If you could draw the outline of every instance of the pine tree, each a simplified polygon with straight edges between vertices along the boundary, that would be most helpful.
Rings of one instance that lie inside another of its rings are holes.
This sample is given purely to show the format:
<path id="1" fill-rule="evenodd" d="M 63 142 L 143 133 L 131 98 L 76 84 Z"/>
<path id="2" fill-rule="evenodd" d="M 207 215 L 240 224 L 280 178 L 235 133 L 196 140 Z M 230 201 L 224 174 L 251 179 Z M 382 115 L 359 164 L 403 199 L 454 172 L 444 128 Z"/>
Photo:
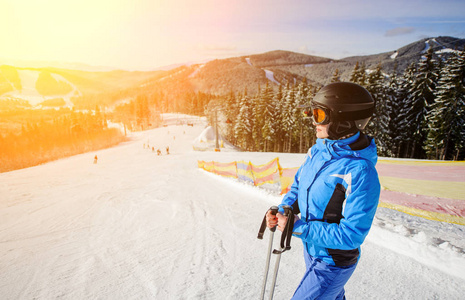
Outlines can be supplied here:
<path id="1" fill-rule="evenodd" d="M 431 47 L 418 65 L 418 69 L 414 83 L 410 92 L 412 96 L 412 104 L 409 121 L 415 126 L 412 133 L 413 137 L 413 147 L 411 157 L 420 158 L 424 158 L 425 154 L 423 148 L 428 130 L 428 126 L 426 118 L 430 106 L 434 101 L 434 94 L 437 82 L 438 75 L 437 64 L 433 58 L 433 51 Z"/>
<path id="2" fill-rule="evenodd" d="M 464 85 L 465 73 L 465 50 L 459 54 L 455 54 L 451 56 L 441 70 L 440 77 L 435 95 L 435 101 L 428 113 L 427 119 L 429 123 L 428 134 L 424 148 L 429 158 L 442 159 L 454 159 L 464 147 L 465 135 L 465 89 Z"/>
<path id="3" fill-rule="evenodd" d="M 417 68 L 415 63 L 411 63 L 405 70 L 403 75 L 400 79 L 400 83 L 398 93 L 397 92 L 399 105 L 398 111 L 398 115 L 397 119 L 400 121 L 398 125 L 401 129 L 395 139 L 395 144 L 398 145 L 398 154 L 395 156 L 404 158 L 409 157 L 410 150 L 413 144 L 413 137 L 411 133 L 414 129 L 414 124 L 410 122 L 413 104 L 412 103 L 412 94 L 409 92 L 413 89 L 413 85 L 416 77 Z"/>
<path id="4" fill-rule="evenodd" d="M 292 140 L 292 134 L 295 129 L 295 121 L 293 117 L 293 113 L 295 104 L 295 93 L 294 88 L 289 86 L 289 83 L 285 89 L 283 95 L 283 102 L 281 118 L 282 122 L 284 136 L 283 137 L 283 151 L 291 152 Z"/>
<path id="5" fill-rule="evenodd" d="M 254 150 L 260 150 L 264 147 L 264 142 L 262 134 L 262 130 L 265 122 L 264 114 L 266 105 L 265 102 L 264 95 L 259 87 L 258 93 L 252 98 L 253 108 L 253 121 L 254 127 L 253 125 L 252 135 L 254 142 Z M 265 88 L 267 88 L 268 82 Z"/>
<path id="6" fill-rule="evenodd" d="M 336 82 L 340 82 L 341 80 L 340 81 L 340 76 L 339 69 L 336 68 L 335 72 L 334 72 L 330 82 L 332 83 Z"/>
<path id="7" fill-rule="evenodd" d="M 349 79 L 351 83 L 352 82 L 355 83 L 359 81 L 359 74 L 360 76 L 359 69 L 360 69 L 359 62 L 357 61 L 351 74 Z"/>
<path id="8" fill-rule="evenodd" d="M 227 140 L 233 143 L 234 145 L 235 141 L 235 133 L 234 131 L 236 123 L 236 119 L 239 113 L 240 109 L 240 107 L 237 99 L 238 99 L 233 91 L 231 90 L 227 97 L 223 106 L 222 111 L 225 115 L 226 119 L 226 134 Z"/>
<path id="9" fill-rule="evenodd" d="M 303 152 L 304 132 L 304 117 L 302 113 L 303 106 L 307 104 L 307 99 L 310 91 L 306 82 L 304 79 L 297 87 L 295 97 L 295 101 L 294 108 L 292 113 L 294 121 L 297 130 L 293 134 L 295 140 L 299 142 L 298 153 Z"/>
<path id="10" fill-rule="evenodd" d="M 385 135 L 387 139 L 386 138 L 385 144 L 387 152 L 391 157 L 395 157 L 399 155 L 399 137 L 403 128 L 404 120 L 399 117 L 402 103 L 399 96 L 400 86 L 401 84 L 397 75 L 397 63 L 394 67 L 393 73 L 391 74 L 388 85 L 386 89 L 386 114 L 388 118 L 387 122 L 387 126 Z"/>
<path id="11" fill-rule="evenodd" d="M 274 119 L 272 126 L 274 134 L 272 138 L 274 142 L 274 147 L 273 151 L 282 152 L 283 134 L 283 122 L 281 118 L 283 114 L 283 90 L 282 85 L 280 85 L 277 92 L 273 96 L 273 102 L 275 106 Z"/>
<path id="12" fill-rule="evenodd" d="M 148 98 L 145 94 L 141 94 L 136 97 L 135 103 L 136 111 L 136 117 L 137 123 L 140 127 L 142 130 L 148 125 L 151 114 L 149 108 L 148 102 Z"/>
<path id="13" fill-rule="evenodd" d="M 246 90 L 241 99 L 240 104 L 240 108 L 239 113 L 237 116 L 235 128 L 235 137 L 241 147 L 247 150 L 253 149 L 253 140 L 252 136 L 253 126 L 253 111 L 252 102 L 248 95 Z"/>
<path id="14" fill-rule="evenodd" d="M 261 132 L 261 136 L 264 142 L 263 145 L 263 151 L 268 151 L 268 148 L 272 146 L 272 142 L 274 141 L 275 133 L 275 129 L 274 122 L 275 124 L 276 105 L 274 97 L 272 88 L 267 84 L 263 93 L 260 101 L 263 105 L 263 109 L 262 116 L 263 120 L 262 124 L 263 124 Z"/>
<path id="15" fill-rule="evenodd" d="M 352 72 L 349 81 L 358 84 L 362 86 L 366 86 L 367 83 L 366 68 L 365 64 L 363 62 L 360 66 L 359 62 L 357 62 Z"/>
<path id="16" fill-rule="evenodd" d="M 375 71 L 371 72 L 368 77 L 367 84 L 367 89 L 373 97 L 375 104 L 375 111 L 372 118 L 366 128 L 366 132 L 370 135 L 374 137 L 377 141 L 380 154 L 385 155 L 387 154 L 387 148 L 386 141 L 388 138 L 386 135 L 388 124 L 388 117 L 386 109 L 386 104 L 387 100 L 386 93 L 386 89 L 384 85 L 384 76 L 382 72 L 382 68 L 379 63 Z"/>
<path id="17" fill-rule="evenodd" d="M 301 109 L 299 113 L 302 120 L 303 136 L 304 140 L 303 141 L 303 145 L 301 148 L 301 152 L 306 152 L 311 145 L 313 145 L 315 138 L 316 140 L 315 132 L 315 128 L 313 124 L 313 119 L 310 117 L 305 117 L 303 114 L 303 109 Z M 306 91 L 305 97 L 302 102 L 304 107 L 309 105 L 313 99 L 316 92 L 316 88 L 312 86 L 312 84 L 307 83 L 306 77 L 303 83 L 306 87 Z"/>

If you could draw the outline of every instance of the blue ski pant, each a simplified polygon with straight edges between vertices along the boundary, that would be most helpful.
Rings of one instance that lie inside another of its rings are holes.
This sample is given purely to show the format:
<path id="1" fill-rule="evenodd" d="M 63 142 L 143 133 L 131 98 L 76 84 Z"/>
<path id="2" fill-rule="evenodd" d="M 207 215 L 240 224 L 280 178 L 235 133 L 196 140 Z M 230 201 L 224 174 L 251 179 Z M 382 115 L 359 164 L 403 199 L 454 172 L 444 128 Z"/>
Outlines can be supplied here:
<path id="1" fill-rule="evenodd" d="M 295 300 L 309 300 L 313 299 L 324 300 L 322 299 L 332 300 L 336 299 L 338 300 L 345 299 L 345 295 L 344 286 L 352 275 L 355 269 L 357 264 L 345 267 L 332 266 L 321 260 L 313 257 L 304 250 L 304 256 L 307 269 L 292 299 Z"/>

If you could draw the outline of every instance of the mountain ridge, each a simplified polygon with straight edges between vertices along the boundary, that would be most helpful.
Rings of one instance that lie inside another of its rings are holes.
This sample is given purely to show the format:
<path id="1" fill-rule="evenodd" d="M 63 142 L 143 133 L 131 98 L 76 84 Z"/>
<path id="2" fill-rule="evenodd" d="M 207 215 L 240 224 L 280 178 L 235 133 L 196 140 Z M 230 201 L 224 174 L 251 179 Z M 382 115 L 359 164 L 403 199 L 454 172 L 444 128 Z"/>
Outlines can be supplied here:
<path id="1" fill-rule="evenodd" d="M 128 71 L 122 70 L 96 71 L 87 71 L 48 67 L 44 68 L 0 66 L 0 99 L 29 100 L 23 90 L 37 90 L 30 79 L 28 85 L 24 87 L 19 75 L 22 72 L 38 72 L 34 76 L 49 72 L 57 82 L 52 84 L 67 84 L 72 87 L 73 93 L 62 94 L 53 94 L 53 87 L 50 95 L 37 94 L 45 100 L 57 98 L 69 97 L 63 101 L 69 105 L 72 101 L 71 97 L 93 97 L 97 95 L 112 94 L 111 99 L 104 103 L 121 101 L 122 98 L 134 98 L 139 94 L 162 90 L 167 93 L 191 92 L 195 93 L 199 92 L 217 95 L 224 95 L 233 92 L 242 92 L 255 93 L 267 84 L 276 89 L 281 85 L 294 84 L 306 80 L 317 87 L 328 83 L 337 68 L 339 72 L 341 80 L 347 81 L 356 63 L 364 64 L 367 69 L 373 69 L 381 63 L 383 72 L 389 74 L 397 67 L 397 72 L 403 72 L 407 66 L 413 62 L 418 62 L 427 49 L 433 48 L 437 59 L 447 57 L 448 53 L 461 49 L 465 46 L 465 39 L 445 36 L 439 36 L 422 39 L 391 51 L 375 54 L 334 59 L 283 50 L 275 50 L 257 54 L 213 60 L 201 63 L 173 65 L 175 68 L 163 68 L 153 71 Z"/>
<path id="2" fill-rule="evenodd" d="M 465 39 L 450 37 L 430 37 L 414 42 L 391 51 L 371 55 L 347 57 L 340 59 L 334 59 L 282 50 L 276 50 L 258 54 L 213 60 L 206 63 L 188 66 L 184 66 L 187 76 L 181 77 L 184 85 L 188 85 L 195 92 L 202 92 L 220 95 L 232 92 L 245 92 L 256 93 L 259 88 L 268 84 L 276 88 L 280 85 L 293 84 L 301 81 L 305 78 L 311 84 L 319 86 L 329 83 L 334 72 L 338 69 L 341 80 L 347 81 L 357 62 L 366 66 L 367 70 L 374 69 L 381 63 L 383 72 L 389 74 L 396 68 L 397 72 L 401 73 L 413 62 L 417 63 L 425 53 L 428 48 L 432 47 L 435 51 L 435 58 L 446 58 L 450 52 L 461 49 L 465 46 Z M 151 85 L 157 85 L 153 81 Z"/>

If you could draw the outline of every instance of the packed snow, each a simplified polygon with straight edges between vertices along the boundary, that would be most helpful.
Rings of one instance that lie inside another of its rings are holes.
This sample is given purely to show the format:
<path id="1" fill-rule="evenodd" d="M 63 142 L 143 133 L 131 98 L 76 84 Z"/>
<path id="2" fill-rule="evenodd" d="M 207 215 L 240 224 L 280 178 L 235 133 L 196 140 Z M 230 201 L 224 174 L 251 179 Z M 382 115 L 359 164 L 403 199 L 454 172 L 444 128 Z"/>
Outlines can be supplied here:
<path id="1" fill-rule="evenodd" d="M 430 44 L 431 40 L 427 40 L 426 42 L 425 40 L 425 48 L 420 52 L 422 53 L 426 53 L 429 49 L 431 46 Z"/>
<path id="2" fill-rule="evenodd" d="M 429 40 L 425 41 L 425 47 L 423 51 L 421 51 L 421 53 L 425 53 L 432 47 L 434 47 L 435 53 L 439 55 L 441 54 L 448 53 L 458 53 L 461 51 L 452 49 L 440 43 L 435 39 L 431 39 L 433 40 Z M 432 44 L 433 42 L 438 46 L 431 46 L 431 42 Z M 421 57 L 424 61 L 426 58 L 425 56 L 421 56 Z"/>
<path id="3" fill-rule="evenodd" d="M 180 123 L 181 115 L 164 115 L 167 126 L 131 135 L 131 140 L 116 147 L 75 156 L 34 167 L 0 174 L 0 299 L 259 299 L 264 270 L 269 233 L 265 232 L 265 240 L 258 240 L 256 236 L 265 211 L 272 205 L 278 204 L 282 197 L 270 191 L 209 173 L 198 168 L 197 160 L 228 162 L 248 159 L 255 164 L 263 164 L 278 156 L 283 167 L 299 166 L 303 162 L 304 154 L 264 153 L 228 151 L 193 151 L 192 142 L 205 132 L 206 125 L 203 119 L 193 118 Z M 426 220 L 383 208 L 379 208 L 371 231 L 362 247 L 362 257 L 354 274 L 346 286 L 347 299 L 463 299 L 465 291 L 465 226 Z M 274 299 L 290 299 L 304 272 L 303 249 L 299 240 L 293 237 L 291 250 L 282 254 Z M 170 154 L 158 155 L 150 150 L 151 146 L 163 149 L 169 145 Z M 95 154 L 99 159 L 94 163 Z"/>
<path id="4" fill-rule="evenodd" d="M 35 85 L 39 75 L 39 71 L 25 70 L 18 70 L 18 75 L 21 81 L 22 89 L 21 91 L 15 90 L 7 93 L 3 96 L 12 97 L 16 97 L 26 99 L 32 105 L 37 105 L 44 101 L 44 97 L 37 92 Z"/>
<path id="5" fill-rule="evenodd" d="M 82 95 L 76 85 L 69 81 L 61 75 L 59 74 L 51 73 L 51 75 L 55 80 L 59 81 L 64 82 L 71 86 L 72 90 L 68 93 L 64 95 L 60 95 L 59 97 L 63 99 L 66 103 L 65 107 L 73 108 L 71 107 L 75 106 L 71 100 L 72 97 L 78 97 Z"/>
<path id="6" fill-rule="evenodd" d="M 44 96 L 39 93 L 36 89 L 36 83 L 40 73 L 39 71 L 29 70 L 17 70 L 21 82 L 22 90 L 16 90 L 3 94 L 1 98 L 18 98 L 23 99 L 27 101 L 33 106 L 37 106 L 45 100 L 57 98 L 61 98 L 65 101 L 66 105 L 65 107 L 73 107 L 73 104 L 71 100 L 72 97 L 80 96 L 81 94 L 77 87 L 61 75 L 53 73 L 51 73 L 51 76 L 58 81 L 61 81 L 66 83 L 72 87 L 72 89 L 69 93 L 62 95 Z"/>
<path id="7" fill-rule="evenodd" d="M 446 48 L 435 52 L 437 54 L 452 53 L 457 53 L 457 54 L 461 52 L 459 50 L 449 49 L 451 48 Z"/>
<path id="8" fill-rule="evenodd" d="M 264 70 L 266 74 L 267 79 L 274 83 L 278 84 L 279 86 L 280 84 L 274 77 L 274 73 L 272 71 L 264 69 Z"/>
<path id="9" fill-rule="evenodd" d="M 193 78 L 197 76 L 197 75 L 200 71 L 205 65 L 206 64 L 201 64 L 203 65 L 200 65 L 187 77 L 192 78 Z"/>

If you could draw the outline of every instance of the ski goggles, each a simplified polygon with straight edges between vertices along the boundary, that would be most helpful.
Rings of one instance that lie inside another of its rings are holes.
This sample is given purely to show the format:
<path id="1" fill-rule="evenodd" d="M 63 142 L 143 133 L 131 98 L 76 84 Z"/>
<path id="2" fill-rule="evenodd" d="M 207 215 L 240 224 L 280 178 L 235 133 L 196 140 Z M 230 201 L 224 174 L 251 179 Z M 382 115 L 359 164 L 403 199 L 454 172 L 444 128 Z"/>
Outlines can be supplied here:
<path id="1" fill-rule="evenodd" d="M 330 121 L 330 113 L 329 109 L 323 107 L 315 106 L 311 106 L 304 109 L 303 113 L 305 117 L 312 117 L 315 124 L 320 125 L 324 125 L 329 123 Z"/>

